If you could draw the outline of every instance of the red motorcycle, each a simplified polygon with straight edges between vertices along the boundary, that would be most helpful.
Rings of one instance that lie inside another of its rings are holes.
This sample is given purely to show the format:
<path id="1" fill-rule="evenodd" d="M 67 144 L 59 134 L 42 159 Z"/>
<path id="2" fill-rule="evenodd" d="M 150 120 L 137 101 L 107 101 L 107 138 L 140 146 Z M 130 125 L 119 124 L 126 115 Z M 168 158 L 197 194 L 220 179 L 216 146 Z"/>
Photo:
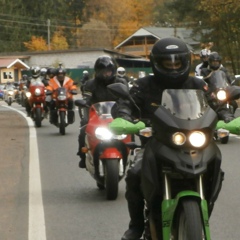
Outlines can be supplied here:
<path id="1" fill-rule="evenodd" d="M 65 135 L 65 129 L 69 124 L 73 124 L 75 120 L 74 111 L 68 109 L 68 91 L 67 89 L 63 87 L 59 87 L 56 91 L 56 94 L 55 109 L 51 111 L 53 111 L 53 115 L 54 117 L 52 120 L 51 124 L 54 124 L 57 128 L 58 126 L 60 134 Z M 47 95 L 52 95 L 53 92 L 49 90 L 47 91 Z M 71 90 L 71 94 L 76 94 L 78 93 L 74 90 Z"/>
<path id="2" fill-rule="evenodd" d="M 26 93 L 26 95 L 28 99 L 29 104 L 31 108 L 31 118 L 34 120 L 36 128 L 37 127 L 41 127 L 42 120 L 44 119 L 46 103 L 45 100 L 46 95 L 45 94 L 45 87 L 43 83 L 41 82 L 36 81 L 36 82 L 31 83 L 29 87 L 29 92 Z"/>
<path id="3" fill-rule="evenodd" d="M 119 182 L 124 176 L 127 168 L 129 164 L 129 158 L 131 154 L 131 150 L 130 149 L 132 144 L 131 139 L 131 135 L 115 135 L 109 130 L 108 125 L 113 119 L 111 115 L 111 109 L 115 102 L 110 101 L 106 102 L 101 102 L 93 104 L 90 108 L 88 112 L 89 116 L 89 120 L 86 129 L 85 146 L 80 150 L 86 154 L 86 169 L 95 180 L 99 189 L 106 189 L 106 198 L 109 200 L 115 200 L 118 195 L 118 186 Z M 86 101 L 82 99 L 75 100 L 75 105 L 83 109 L 87 109 Z"/>

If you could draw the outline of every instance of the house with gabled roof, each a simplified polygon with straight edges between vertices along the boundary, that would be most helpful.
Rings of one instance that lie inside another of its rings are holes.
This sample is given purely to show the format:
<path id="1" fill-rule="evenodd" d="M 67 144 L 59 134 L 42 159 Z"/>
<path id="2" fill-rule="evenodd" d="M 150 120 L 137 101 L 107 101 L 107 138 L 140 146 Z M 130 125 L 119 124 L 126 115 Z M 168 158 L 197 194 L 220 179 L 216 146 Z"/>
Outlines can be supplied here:
<path id="1" fill-rule="evenodd" d="M 176 37 L 182 39 L 188 46 L 191 51 L 192 51 L 193 55 L 199 50 L 200 42 L 195 38 L 193 38 L 191 29 L 183 28 L 178 28 L 158 27 L 143 27 L 138 30 L 122 42 L 115 47 L 115 50 L 121 53 L 129 54 L 149 59 L 150 52 L 155 42 L 159 40 L 160 39 L 167 37 Z"/>
<path id="2" fill-rule="evenodd" d="M 1 59 L 0 57 L 0 83 L 3 84 L 7 82 L 17 82 L 20 80 L 21 76 L 21 71 L 29 69 L 29 66 L 21 60 L 17 58 L 6 57 L 2 57 Z"/>

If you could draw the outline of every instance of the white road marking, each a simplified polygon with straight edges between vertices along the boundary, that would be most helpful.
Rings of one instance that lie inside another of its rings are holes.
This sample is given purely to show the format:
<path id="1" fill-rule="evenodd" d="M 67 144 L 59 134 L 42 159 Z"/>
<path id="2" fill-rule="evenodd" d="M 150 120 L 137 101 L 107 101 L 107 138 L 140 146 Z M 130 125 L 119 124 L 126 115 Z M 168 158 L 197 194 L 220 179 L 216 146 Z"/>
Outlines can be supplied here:
<path id="1" fill-rule="evenodd" d="M 40 173 L 39 158 L 37 138 L 36 130 L 34 124 L 34 123 L 30 117 L 26 117 L 26 114 L 18 110 L 7 106 L 3 106 L 15 111 L 22 115 L 27 121 L 29 128 L 29 221 L 28 240 L 46 240 L 46 234 L 45 221 L 42 194 L 41 178 Z"/>

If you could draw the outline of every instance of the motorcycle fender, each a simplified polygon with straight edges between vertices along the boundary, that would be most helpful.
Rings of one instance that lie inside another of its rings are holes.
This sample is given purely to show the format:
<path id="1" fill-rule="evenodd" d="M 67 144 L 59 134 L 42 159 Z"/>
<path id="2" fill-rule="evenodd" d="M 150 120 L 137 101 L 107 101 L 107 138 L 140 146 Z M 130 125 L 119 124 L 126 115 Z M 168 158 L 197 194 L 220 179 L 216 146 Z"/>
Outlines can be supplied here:
<path id="1" fill-rule="evenodd" d="M 205 232 L 207 237 L 206 239 L 210 239 L 209 218 L 207 201 L 203 199 L 202 200 L 200 196 L 197 192 L 191 191 L 183 191 L 179 193 L 178 193 L 175 199 L 163 200 L 162 203 L 162 221 L 163 233 L 164 239 L 170 239 L 171 237 L 171 230 L 174 219 L 174 213 L 175 215 L 177 209 L 180 204 L 180 202 L 183 198 L 187 198 L 196 199 L 196 200 L 199 204 L 199 206 L 201 209 L 202 216 L 205 228 Z"/>
<path id="2" fill-rule="evenodd" d="M 115 158 L 121 159 L 122 157 L 122 155 L 117 148 L 105 148 L 102 152 L 99 157 L 101 159 L 117 159 Z"/>

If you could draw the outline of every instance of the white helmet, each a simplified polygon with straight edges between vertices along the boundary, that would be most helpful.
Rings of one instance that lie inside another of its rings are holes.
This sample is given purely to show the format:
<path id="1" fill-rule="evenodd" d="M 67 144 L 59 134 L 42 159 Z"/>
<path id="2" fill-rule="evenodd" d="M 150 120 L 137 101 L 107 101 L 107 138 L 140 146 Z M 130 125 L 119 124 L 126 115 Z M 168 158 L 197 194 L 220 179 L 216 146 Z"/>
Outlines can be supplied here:
<path id="1" fill-rule="evenodd" d="M 83 76 L 87 76 L 89 74 L 87 70 L 84 70 L 83 72 Z"/>
<path id="2" fill-rule="evenodd" d="M 117 76 L 120 77 L 124 77 L 126 73 L 126 72 L 125 68 L 121 67 L 118 67 L 117 70 Z"/>
<path id="3" fill-rule="evenodd" d="M 200 57 L 202 58 L 203 57 L 207 57 L 211 54 L 211 50 L 207 49 L 202 49 L 200 52 Z"/>

